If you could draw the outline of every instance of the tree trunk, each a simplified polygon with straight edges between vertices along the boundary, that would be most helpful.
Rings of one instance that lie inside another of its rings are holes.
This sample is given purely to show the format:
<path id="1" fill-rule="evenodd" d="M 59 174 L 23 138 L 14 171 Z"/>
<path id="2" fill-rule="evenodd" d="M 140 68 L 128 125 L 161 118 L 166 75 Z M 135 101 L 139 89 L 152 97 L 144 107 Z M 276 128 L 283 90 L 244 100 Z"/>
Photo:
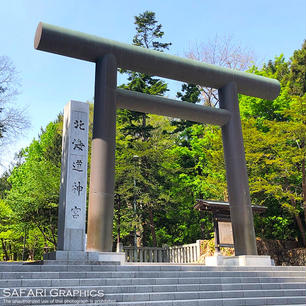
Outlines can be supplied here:
<path id="1" fill-rule="evenodd" d="M 120 233 L 121 217 L 121 203 L 120 198 L 118 202 L 118 207 L 117 222 L 117 244 L 119 244 L 120 240 Z"/>
<path id="2" fill-rule="evenodd" d="M 145 241 L 144 238 L 144 227 L 143 222 L 142 220 L 144 219 L 141 213 L 137 213 L 139 214 L 136 217 L 137 222 L 136 231 L 137 247 L 139 247 L 146 246 L 142 243 Z M 142 207 L 140 206 L 138 206 L 138 212 L 142 211 Z M 140 205 L 140 203 L 137 204 Z"/>
<path id="3" fill-rule="evenodd" d="M 154 247 L 157 247 L 157 241 L 156 237 L 155 226 L 153 216 L 152 209 L 153 208 L 149 207 L 149 216 L 150 228 L 152 236 L 153 244 Z"/>
<path id="4" fill-rule="evenodd" d="M 14 258 L 14 254 L 12 254 L 12 250 L 11 243 L 8 243 L 8 254 L 10 254 L 8 258 L 8 260 L 13 260 Z"/>
<path id="5" fill-rule="evenodd" d="M 27 237 L 26 239 L 27 233 L 25 229 L 24 231 L 24 235 L 23 244 L 22 257 L 22 261 L 25 261 L 25 251 L 26 241 Z"/>
<path id="6" fill-rule="evenodd" d="M 302 237 L 303 246 L 305 247 L 306 245 L 306 240 L 305 229 L 303 225 L 302 221 L 299 215 L 299 214 L 294 213 L 295 217 L 295 218 L 299 229 Z M 292 198 L 290 199 L 292 206 L 296 208 L 296 203 L 295 199 Z"/>
<path id="7" fill-rule="evenodd" d="M 53 242 L 52 242 L 54 245 L 54 250 L 56 250 L 57 244 L 57 240 L 55 236 L 55 229 L 52 225 L 50 228 L 51 230 L 52 238 Z"/>
<path id="8" fill-rule="evenodd" d="M 297 214 L 295 214 L 295 216 L 299 230 L 300 230 L 302 237 L 303 246 L 306 247 L 306 236 L 304 227 L 302 223 L 302 221 L 299 215 Z"/>
<path id="9" fill-rule="evenodd" d="M 6 245 L 3 238 L 1 238 L 2 248 L 4 252 L 5 256 L 5 261 L 8 261 L 9 259 L 8 251 L 7 250 Z"/>
<path id="10" fill-rule="evenodd" d="M 47 241 L 51 242 L 54 246 L 54 249 L 56 249 L 57 244 L 55 240 L 54 242 L 55 237 L 51 239 L 48 237 L 43 229 L 43 227 L 42 229 L 38 223 L 36 223 L 37 228 L 39 229 L 43 236 L 45 245 L 47 245 Z"/>
<path id="11" fill-rule="evenodd" d="M 45 233 L 42 228 L 38 225 L 37 226 L 38 230 L 39 229 L 43 236 L 44 240 L 45 247 L 47 244 L 47 242 L 48 240 L 45 234 Z"/>

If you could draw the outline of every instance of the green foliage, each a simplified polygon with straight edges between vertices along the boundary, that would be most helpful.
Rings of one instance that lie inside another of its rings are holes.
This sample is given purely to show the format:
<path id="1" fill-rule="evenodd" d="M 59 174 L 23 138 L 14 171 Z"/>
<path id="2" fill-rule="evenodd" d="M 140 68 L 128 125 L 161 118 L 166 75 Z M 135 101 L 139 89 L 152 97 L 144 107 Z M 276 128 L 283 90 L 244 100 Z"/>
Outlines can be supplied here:
<path id="1" fill-rule="evenodd" d="M 286 217 L 271 215 L 273 216 L 268 216 L 264 218 L 263 217 L 255 216 L 254 220 L 255 228 L 257 229 L 256 233 L 258 237 L 263 237 L 267 239 L 284 240 L 291 240 L 297 235 L 295 228 L 293 220 L 290 216 Z"/>
<path id="2" fill-rule="evenodd" d="M 196 85 L 192 84 L 183 84 L 182 87 L 181 92 L 177 92 L 177 97 L 183 101 L 195 104 L 199 102 L 200 102 L 200 91 L 198 87 Z M 176 120 L 172 120 L 172 125 L 173 125 L 177 128 L 173 131 L 176 132 L 180 132 L 180 142 L 182 146 L 188 146 L 188 142 L 191 136 L 191 134 L 190 136 L 191 131 L 190 127 L 195 123 L 193 122 L 180 119 L 174 119 Z"/>
<path id="3" fill-rule="evenodd" d="M 157 243 L 154 231 L 152 233 L 152 226 L 159 218 L 163 213 L 165 207 L 169 201 L 168 184 L 167 179 L 170 174 L 171 169 L 167 169 L 166 165 L 169 161 L 170 155 L 167 153 L 174 144 L 173 135 L 163 132 L 171 130 L 170 123 L 168 119 L 157 116 L 148 116 L 148 124 L 153 127 L 150 137 L 144 141 L 141 139 L 132 139 L 131 135 L 126 137 L 122 132 L 123 126 L 118 123 L 117 128 L 116 169 L 116 199 L 115 203 L 116 209 L 115 225 L 114 230 L 118 228 L 118 222 L 120 222 L 120 233 L 121 239 L 127 243 L 132 243 L 132 235 L 135 225 L 144 238 L 146 244 Z M 137 209 L 136 215 L 133 209 L 134 201 L 136 201 Z M 118 213 L 122 217 L 118 221 Z"/>
<path id="4" fill-rule="evenodd" d="M 270 60 L 269 60 L 267 64 L 264 64 L 262 69 L 259 71 L 254 67 L 250 70 L 254 70 L 257 71 L 260 75 L 269 77 L 277 79 L 281 84 L 282 87 L 286 86 L 288 82 L 289 79 L 290 63 L 286 61 L 282 53 L 279 57 L 275 57 L 274 61 Z"/>
<path id="5" fill-rule="evenodd" d="M 290 73 L 289 80 L 290 92 L 292 95 L 303 96 L 306 92 L 306 40 L 304 40 L 303 44 L 301 49 L 299 50 L 294 51 L 294 53 L 291 59 Z"/>
<path id="6" fill-rule="evenodd" d="M 212 220 L 209 214 L 201 214 L 193 208 L 197 198 L 212 199 L 218 200 L 223 199 L 225 188 L 225 177 L 223 155 L 221 140 L 220 129 L 212 126 L 200 125 L 195 124 L 190 128 L 190 133 L 189 146 L 182 146 L 180 143 L 172 148 L 173 161 L 170 167 L 174 170 L 174 174 L 171 179 L 171 195 L 174 200 L 174 204 L 173 209 L 168 212 L 168 222 L 175 222 L 179 224 L 172 233 L 173 239 L 170 244 L 189 243 L 198 239 L 210 239 L 213 231 L 212 224 Z"/>
<path id="7" fill-rule="evenodd" d="M 1 246 L 0 255 L 2 260 L 13 260 L 18 258 L 21 259 L 21 255 L 23 235 L 23 224 L 19 223 L 13 211 L 6 201 L 0 199 L 0 236 Z"/>
<path id="8" fill-rule="evenodd" d="M 158 40 L 164 36 L 164 32 L 161 30 L 162 26 L 161 24 L 157 24 L 158 22 L 155 17 L 155 13 L 151 11 L 145 11 L 145 12 L 138 15 L 140 16 L 135 16 L 135 20 L 134 24 L 136 25 L 136 30 L 137 34 L 133 37 L 133 43 L 134 45 L 156 50 L 158 51 L 162 51 L 165 49 L 169 49 L 170 43 L 163 43 Z"/>
<path id="9" fill-rule="evenodd" d="M 183 186 L 190 186 L 192 189 L 195 197 L 201 197 L 218 199 L 223 198 L 225 173 L 224 169 L 224 165 L 222 145 L 220 129 L 219 128 L 207 125 L 192 125 L 191 130 L 190 147 L 178 146 L 174 147 L 175 154 L 177 154 L 176 163 L 174 167 L 182 171 L 179 176 L 180 181 Z"/>
<path id="10" fill-rule="evenodd" d="M 289 105 L 290 97 L 288 83 L 289 63 L 285 61 L 283 55 L 278 56 L 280 57 L 276 57 L 274 61 L 269 61 L 268 65 L 264 65 L 263 69 L 259 70 L 257 67 L 253 67 L 249 72 L 266 77 L 278 79 L 282 85 L 280 95 L 274 100 L 267 100 L 251 97 L 240 95 L 239 98 L 240 111 L 242 116 L 246 118 L 256 118 L 256 122 L 257 126 L 262 126 L 263 120 L 273 120 L 282 121 L 286 120 L 284 114 L 284 110 L 288 109 Z"/>
<path id="11" fill-rule="evenodd" d="M 278 112 L 283 117 L 284 121 L 268 120 L 263 120 L 261 124 L 267 128 L 263 130 L 257 127 L 256 119 L 248 118 L 248 120 L 243 120 L 243 127 L 247 164 L 249 171 L 250 190 L 253 203 L 265 205 L 269 207 L 273 201 L 277 201 L 278 205 L 278 209 L 268 218 L 275 216 L 283 218 L 284 214 L 287 216 L 284 220 L 288 218 L 288 213 L 296 220 L 299 233 L 298 235 L 305 245 L 305 223 L 301 220 L 305 219 L 306 213 L 304 206 L 306 189 L 302 181 L 305 181 L 305 163 L 306 151 L 305 147 L 306 127 L 305 115 L 306 113 L 306 96 L 302 97 L 289 97 L 287 102 L 289 108 Z M 282 222 L 282 232 L 290 236 L 297 233 L 291 230 L 289 224 Z M 270 227 L 270 231 L 266 232 L 266 238 L 273 237 L 273 232 L 277 230 Z"/>
<path id="12" fill-rule="evenodd" d="M 6 171 L 1 175 L 0 180 L 0 199 L 4 199 L 6 195 L 6 193 L 10 190 L 11 186 L 11 185 L 8 181 L 9 175 L 10 177 L 10 172 L 8 171 Z"/>
<path id="13" fill-rule="evenodd" d="M 155 13 L 150 11 L 146 11 L 143 13 L 135 16 L 136 34 L 133 39 L 133 44 L 142 47 L 149 49 L 153 49 L 161 52 L 165 49 L 168 49 L 171 43 L 164 43 L 159 40 L 164 37 L 164 32 L 161 31 L 162 25 L 158 23 L 155 17 Z M 144 73 L 128 71 L 128 84 L 122 84 L 120 87 L 125 89 L 152 95 L 163 95 L 167 90 L 167 86 L 165 82 L 161 80 Z M 149 125 L 145 122 L 148 118 L 147 114 L 126 110 L 120 110 L 118 113 L 118 119 L 124 126 L 122 131 L 126 136 L 129 135 L 133 136 L 133 139 L 141 138 L 146 139 L 149 137 L 153 127 Z"/>
<path id="14" fill-rule="evenodd" d="M 158 218 L 155 213 L 165 202 L 163 189 L 163 185 L 166 184 L 165 175 L 161 168 L 163 153 L 161 145 L 167 146 L 165 134 L 161 125 L 167 124 L 166 121 L 142 113 L 125 110 L 118 111 L 116 165 L 116 197 L 117 225 L 113 228 L 118 231 L 116 236 L 126 238 L 127 243 L 133 243 L 132 235 L 135 229 L 138 233 L 139 239 L 143 240 L 147 244 L 157 245 L 157 241 L 155 227 L 155 223 Z M 159 51 L 167 50 L 171 43 L 164 43 L 160 41 L 165 33 L 161 30 L 162 26 L 156 21 L 154 12 L 147 11 L 135 17 L 136 33 L 133 40 L 133 44 L 142 47 Z M 167 90 L 167 86 L 165 82 L 144 73 L 128 71 L 128 84 L 124 84 L 119 87 L 152 95 L 163 95 Z M 125 216 L 131 216 L 130 227 L 130 232 L 127 228 L 129 224 L 121 217 L 123 212 Z M 136 204 L 137 211 L 133 208 Z"/>
<path id="15" fill-rule="evenodd" d="M 240 108 L 243 119 L 243 126 L 247 164 L 249 171 L 250 189 L 253 203 L 268 206 L 267 219 L 263 218 L 261 222 L 257 222 L 260 233 L 264 228 L 265 238 L 281 236 L 285 239 L 290 238 L 295 239 L 297 235 L 302 242 L 306 246 L 305 224 L 306 220 L 306 185 L 305 162 L 306 158 L 305 147 L 306 128 L 305 81 L 305 51 L 306 46 L 305 41 L 301 50 L 296 50 L 291 60 L 286 62 L 282 55 L 271 61 L 260 70 L 255 67 L 250 71 L 263 76 L 277 78 L 281 84 L 281 91 L 279 97 L 273 101 L 265 100 L 244 96 L 240 96 Z"/>
<path id="16" fill-rule="evenodd" d="M 60 136 L 57 123 L 50 123 L 40 136 L 39 140 L 35 140 L 21 153 L 25 161 L 13 170 L 11 175 L 8 180 L 12 186 L 7 196 L 6 201 L 14 213 L 18 223 L 23 224 L 28 229 L 38 229 L 43 236 L 46 244 L 49 242 L 56 246 L 57 210 L 59 194 L 60 176 L 60 166 L 58 154 L 58 149 Z"/>

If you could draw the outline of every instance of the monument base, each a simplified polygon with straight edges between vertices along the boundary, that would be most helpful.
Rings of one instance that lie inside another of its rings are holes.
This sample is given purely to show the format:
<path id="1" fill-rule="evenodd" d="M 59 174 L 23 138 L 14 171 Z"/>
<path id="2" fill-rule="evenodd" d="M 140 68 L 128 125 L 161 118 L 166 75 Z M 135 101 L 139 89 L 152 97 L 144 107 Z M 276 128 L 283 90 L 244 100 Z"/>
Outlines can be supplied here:
<path id="1" fill-rule="evenodd" d="M 113 261 L 116 262 L 120 262 L 120 264 L 124 264 L 125 262 L 125 253 L 121 252 L 95 252 L 73 251 L 54 251 L 56 252 L 51 252 L 43 255 L 43 259 L 46 260 L 50 260 L 71 261 L 94 261 L 109 262 Z"/>
<path id="2" fill-rule="evenodd" d="M 272 266 L 274 265 L 274 261 L 272 260 L 270 256 L 247 255 L 235 256 L 223 256 L 217 255 L 219 256 L 209 256 L 205 258 L 205 265 L 208 266 L 250 266 L 259 267 L 268 266 Z"/>

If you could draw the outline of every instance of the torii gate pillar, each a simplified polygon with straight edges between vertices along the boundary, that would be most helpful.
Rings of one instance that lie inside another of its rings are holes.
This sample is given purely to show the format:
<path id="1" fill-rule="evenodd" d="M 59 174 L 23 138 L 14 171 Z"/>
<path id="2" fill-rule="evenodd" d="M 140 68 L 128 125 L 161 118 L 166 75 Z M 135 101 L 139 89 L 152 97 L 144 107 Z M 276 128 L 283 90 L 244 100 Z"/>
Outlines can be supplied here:
<path id="1" fill-rule="evenodd" d="M 116 124 L 115 90 L 117 86 L 117 66 L 115 56 L 108 54 L 96 62 L 95 89 L 94 108 L 93 131 L 90 180 L 87 238 L 87 251 L 112 252 L 113 207 L 114 209 L 114 184 L 115 162 L 115 146 Z"/>
<path id="2" fill-rule="evenodd" d="M 218 91 L 220 108 L 230 111 L 232 115 L 228 123 L 222 126 L 222 133 L 225 163 L 226 167 L 226 174 L 230 207 L 230 214 L 232 222 L 232 226 L 235 248 L 235 254 L 236 256 L 248 254 L 257 255 L 256 239 L 253 222 L 253 217 L 250 199 L 248 180 L 241 124 L 238 97 L 237 86 L 234 82 L 230 82 Z"/>

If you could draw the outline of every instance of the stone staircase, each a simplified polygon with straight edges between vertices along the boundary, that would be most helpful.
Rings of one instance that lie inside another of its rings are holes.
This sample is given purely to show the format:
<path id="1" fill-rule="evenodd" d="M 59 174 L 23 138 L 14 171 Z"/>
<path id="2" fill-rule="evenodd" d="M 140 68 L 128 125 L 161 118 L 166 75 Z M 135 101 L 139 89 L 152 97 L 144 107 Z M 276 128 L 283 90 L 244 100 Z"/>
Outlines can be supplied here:
<path id="1" fill-rule="evenodd" d="M 209 267 L 201 265 L 149 264 L 131 264 L 121 265 L 117 262 L 53 261 L 46 261 L 33 264 L 16 264 L 4 263 L 0 264 L 0 305 L 68 305 L 132 305 L 145 306 L 154 305 L 158 306 L 181 305 L 187 306 L 202 305 L 216 306 L 247 305 L 306 305 L 306 267 Z"/>

